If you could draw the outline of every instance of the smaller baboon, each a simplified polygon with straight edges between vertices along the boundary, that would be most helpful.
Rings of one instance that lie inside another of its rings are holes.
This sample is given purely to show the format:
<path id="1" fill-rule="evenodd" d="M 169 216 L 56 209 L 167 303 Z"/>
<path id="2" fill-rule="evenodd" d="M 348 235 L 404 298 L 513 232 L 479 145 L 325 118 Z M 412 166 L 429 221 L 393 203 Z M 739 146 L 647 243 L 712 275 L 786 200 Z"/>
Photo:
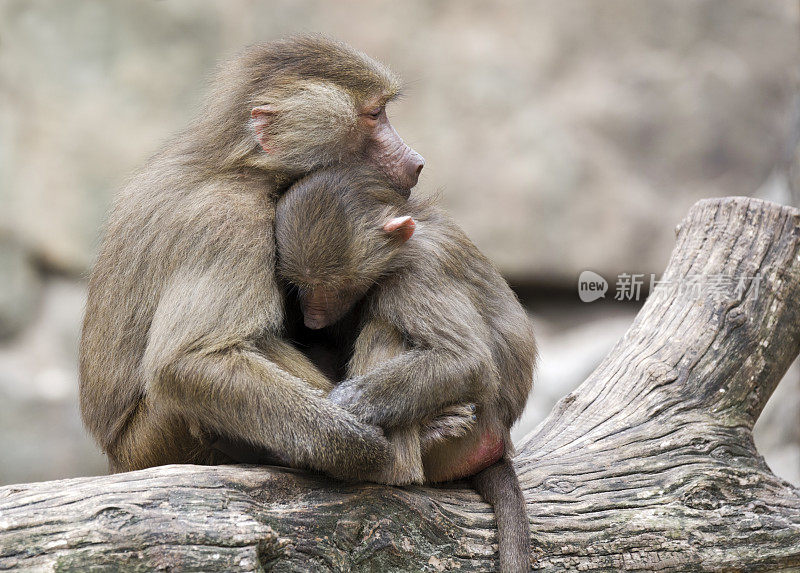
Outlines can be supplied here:
<path id="1" fill-rule="evenodd" d="M 276 213 L 276 234 L 279 274 L 296 292 L 307 339 L 299 328 L 292 336 L 312 351 L 319 336 L 308 331 L 329 330 L 333 342 L 346 350 L 331 371 L 344 371 L 344 379 L 329 393 L 329 399 L 354 413 L 362 421 L 384 427 L 395 446 L 404 452 L 382 478 L 388 483 L 439 482 L 474 475 L 473 483 L 481 495 L 494 505 L 498 521 L 501 571 L 516 571 L 529 569 L 529 529 L 524 499 L 509 456 L 513 452 L 509 429 L 521 414 L 531 387 L 536 351 L 531 325 L 523 308 L 503 278 L 457 226 L 433 201 L 404 197 L 380 174 L 365 168 L 335 168 L 318 171 L 297 182 L 279 201 Z M 430 444 L 420 442 L 419 423 L 450 406 L 471 401 L 478 407 L 475 427 L 463 436 Z"/>

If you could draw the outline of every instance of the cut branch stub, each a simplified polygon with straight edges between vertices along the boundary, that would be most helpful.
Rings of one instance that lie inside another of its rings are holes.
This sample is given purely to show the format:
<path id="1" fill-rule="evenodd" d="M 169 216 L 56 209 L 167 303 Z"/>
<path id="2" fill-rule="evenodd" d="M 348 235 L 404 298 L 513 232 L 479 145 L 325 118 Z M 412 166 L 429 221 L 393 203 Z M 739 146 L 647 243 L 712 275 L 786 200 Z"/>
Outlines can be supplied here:
<path id="1" fill-rule="evenodd" d="M 677 230 L 678 240 L 667 269 L 628 332 L 586 382 L 559 403 L 550 416 L 524 440 L 517 463 L 531 508 L 534 542 L 544 553 L 542 564 L 566 564 L 569 551 L 553 552 L 568 537 L 575 551 L 591 554 L 579 560 L 593 568 L 657 564 L 670 568 L 762 567 L 800 563 L 800 498 L 797 491 L 771 474 L 753 446 L 751 430 L 762 408 L 800 348 L 800 258 L 798 254 L 798 210 L 753 199 L 731 198 L 698 202 Z"/>
<path id="2" fill-rule="evenodd" d="M 528 506 L 536 568 L 548 571 L 581 570 L 757 571 L 800 568 L 800 492 L 771 473 L 753 447 L 751 428 L 800 345 L 798 210 L 743 197 L 698 202 L 681 225 L 669 267 L 627 334 L 584 384 L 560 402 L 549 417 L 524 440 L 516 461 Z M 443 488 L 393 488 L 370 485 L 347 485 L 295 471 L 275 468 L 170 466 L 112 476 L 0 487 L 0 569 L 84 570 L 318 571 L 487 571 L 496 567 L 494 515 L 473 491 L 458 484 Z"/>

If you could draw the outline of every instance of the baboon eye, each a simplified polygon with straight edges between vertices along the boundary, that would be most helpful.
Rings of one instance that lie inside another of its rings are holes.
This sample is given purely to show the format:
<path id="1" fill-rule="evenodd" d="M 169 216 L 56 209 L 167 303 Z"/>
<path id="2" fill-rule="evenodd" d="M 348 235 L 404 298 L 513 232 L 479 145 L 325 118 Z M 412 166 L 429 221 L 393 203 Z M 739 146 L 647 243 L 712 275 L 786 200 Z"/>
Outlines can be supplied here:
<path id="1" fill-rule="evenodd" d="M 366 115 L 373 119 L 378 119 L 382 112 L 383 112 L 384 108 L 383 106 L 367 111 Z"/>

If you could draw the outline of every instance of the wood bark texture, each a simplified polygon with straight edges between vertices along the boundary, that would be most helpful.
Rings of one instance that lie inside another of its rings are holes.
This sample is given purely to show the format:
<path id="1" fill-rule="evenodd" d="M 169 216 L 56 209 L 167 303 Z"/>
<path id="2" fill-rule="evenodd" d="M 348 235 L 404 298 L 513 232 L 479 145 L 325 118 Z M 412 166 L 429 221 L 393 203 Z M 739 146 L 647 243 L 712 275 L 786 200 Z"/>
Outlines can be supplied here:
<path id="1" fill-rule="evenodd" d="M 800 491 L 772 474 L 754 447 L 751 430 L 768 398 L 800 348 L 800 211 L 747 197 L 699 201 L 678 228 L 676 246 L 666 271 L 625 336 L 584 384 L 560 401 L 548 418 L 521 443 L 515 460 L 526 497 L 531 528 L 532 569 L 547 571 L 739 571 L 800 570 Z M 465 485 L 402 488 L 338 483 L 321 476 L 280 468 L 233 466 L 168 466 L 123 474 L 0 487 L 0 570 L 65 571 L 489 571 L 497 568 L 493 510 Z"/>

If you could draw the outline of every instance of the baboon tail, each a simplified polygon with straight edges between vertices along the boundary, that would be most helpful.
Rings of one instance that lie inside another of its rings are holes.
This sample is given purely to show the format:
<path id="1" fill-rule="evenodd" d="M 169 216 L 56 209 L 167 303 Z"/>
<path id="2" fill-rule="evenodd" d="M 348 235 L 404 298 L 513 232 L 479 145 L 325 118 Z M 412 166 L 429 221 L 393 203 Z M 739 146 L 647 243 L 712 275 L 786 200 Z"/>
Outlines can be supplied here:
<path id="1" fill-rule="evenodd" d="M 477 474 L 472 479 L 473 485 L 479 494 L 494 508 L 498 529 L 498 541 L 501 573 L 517 573 L 530 571 L 530 530 L 524 497 L 511 460 L 505 457 Z"/>

